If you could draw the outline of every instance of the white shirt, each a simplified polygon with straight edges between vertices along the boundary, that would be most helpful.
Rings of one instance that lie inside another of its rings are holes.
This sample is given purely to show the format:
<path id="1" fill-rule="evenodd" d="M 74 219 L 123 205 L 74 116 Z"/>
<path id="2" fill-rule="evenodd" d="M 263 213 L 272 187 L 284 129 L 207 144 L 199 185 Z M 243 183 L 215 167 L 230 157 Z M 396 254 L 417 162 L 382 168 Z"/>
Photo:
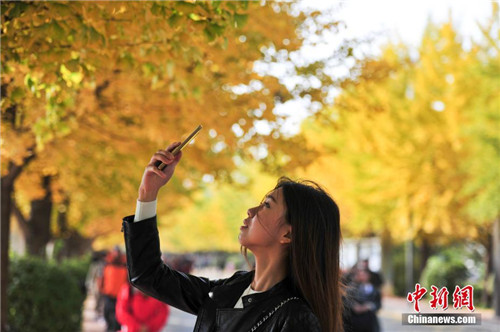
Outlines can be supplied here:
<path id="1" fill-rule="evenodd" d="M 140 221 L 154 217 L 156 214 L 157 201 L 156 200 L 149 202 L 142 202 L 138 200 L 137 199 L 136 206 L 136 210 L 134 218 L 134 222 Z"/>
<path id="2" fill-rule="evenodd" d="M 251 285 L 249 285 L 244 291 L 238 300 L 234 307 L 236 309 L 243 309 L 243 304 L 242 297 L 253 294 L 260 293 L 262 292 L 260 291 L 256 291 L 251 288 Z"/>

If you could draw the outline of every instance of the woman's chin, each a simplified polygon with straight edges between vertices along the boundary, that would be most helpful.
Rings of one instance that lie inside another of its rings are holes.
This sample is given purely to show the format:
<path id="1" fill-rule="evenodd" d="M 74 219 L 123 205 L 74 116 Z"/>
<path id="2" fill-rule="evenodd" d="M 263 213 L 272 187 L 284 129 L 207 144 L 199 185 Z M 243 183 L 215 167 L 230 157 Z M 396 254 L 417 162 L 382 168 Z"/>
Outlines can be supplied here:
<path id="1" fill-rule="evenodd" d="M 245 242 L 246 242 L 242 233 L 240 232 L 238 236 L 238 238 L 240 245 L 245 246 Z"/>
<path id="2" fill-rule="evenodd" d="M 247 240 L 246 234 L 244 232 L 240 232 L 238 236 L 238 238 L 240 245 L 248 248 L 248 247 L 250 244 Z"/>

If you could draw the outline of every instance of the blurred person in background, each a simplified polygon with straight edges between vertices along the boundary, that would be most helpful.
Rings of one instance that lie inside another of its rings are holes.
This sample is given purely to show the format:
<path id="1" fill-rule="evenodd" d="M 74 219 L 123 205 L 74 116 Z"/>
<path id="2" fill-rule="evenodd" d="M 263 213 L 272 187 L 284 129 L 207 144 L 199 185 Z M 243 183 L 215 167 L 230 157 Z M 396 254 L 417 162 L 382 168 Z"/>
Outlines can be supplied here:
<path id="1" fill-rule="evenodd" d="M 122 287 L 117 297 L 116 310 L 116 316 L 117 320 L 121 325 L 121 332 L 156 332 L 160 331 L 168 320 L 169 313 L 169 309 L 167 305 L 143 293 L 131 285 L 127 282 Z"/>
<path id="2" fill-rule="evenodd" d="M 100 292 L 102 295 L 104 302 L 104 318 L 106 322 L 107 331 L 120 331 L 120 325 L 117 321 L 115 312 L 116 304 L 116 300 L 122 286 L 128 282 L 126 263 L 126 256 L 121 251 L 119 247 L 115 247 L 112 251 L 109 252 L 105 259 L 105 264 L 100 282 Z"/>
<path id="3" fill-rule="evenodd" d="M 229 279 L 212 280 L 179 272 L 162 262 L 156 218 L 156 202 L 158 191 L 171 179 L 175 168 L 182 156 L 182 151 L 174 157 L 171 151 L 180 143 L 173 143 L 165 150 L 161 150 L 154 154 L 144 172 L 140 187 L 135 216 L 124 217 L 123 225 L 129 274 L 132 284 L 151 296 L 182 310 L 198 316 L 194 331 L 243 331 L 259 329 L 259 331 L 342 331 L 342 310 L 339 255 L 341 233 L 339 208 L 331 197 L 317 185 L 311 182 L 295 182 L 283 177 L 258 206 L 249 209 L 240 229 L 239 239 L 244 255 L 249 249 L 255 256 L 255 267 L 254 271 L 238 271 Z M 162 170 L 157 168 L 158 161 L 169 165 Z"/>
<path id="4" fill-rule="evenodd" d="M 345 332 L 380 332 L 380 327 L 376 313 L 381 307 L 381 296 L 380 289 L 376 287 L 373 284 L 370 278 L 370 273 L 365 269 L 356 269 L 354 272 L 353 278 L 347 289 L 347 298 L 345 303 L 346 311 L 346 317 L 344 320 Z"/>
<path id="5" fill-rule="evenodd" d="M 108 253 L 105 249 L 101 251 L 96 251 L 92 252 L 91 263 L 87 275 L 85 283 L 88 295 L 94 298 L 95 302 L 94 310 L 96 315 L 96 320 L 103 319 L 103 299 L 102 295 L 100 291 L 100 283 L 102 279 L 103 272 L 105 264 L 105 258 Z"/>
<path id="6" fill-rule="evenodd" d="M 382 286 L 383 282 L 383 279 L 380 273 L 372 271 L 369 267 L 369 260 L 367 259 L 363 259 L 359 261 L 350 269 L 350 270 L 345 273 L 346 284 L 350 284 L 353 280 L 358 270 L 363 270 L 368 272 L 370 280 L 370 283 L 375 287 L 380 290 Z"/>
<path id="7" fill-rule="evenodd" d="M 359 262 L 357 267 L 358 269 L 367 271 L 369 275 L 370 283 L 375 287 L 380 290 L 383 284 L 383 279 L 381 274 L 377 272 L 372 271 L 369 267 L 369 259 L 364 259 Z"/>

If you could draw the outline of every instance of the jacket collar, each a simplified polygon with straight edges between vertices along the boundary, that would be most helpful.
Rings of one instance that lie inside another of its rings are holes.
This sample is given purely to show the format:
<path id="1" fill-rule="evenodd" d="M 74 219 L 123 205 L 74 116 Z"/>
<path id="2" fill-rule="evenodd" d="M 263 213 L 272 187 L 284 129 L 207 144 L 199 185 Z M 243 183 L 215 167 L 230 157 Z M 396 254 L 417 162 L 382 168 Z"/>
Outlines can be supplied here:
<path id="1" fill-rule="evenodd" d="M 254 275 L 254 271 L 250 271 L 239 275 L 234 278 L 230 278 L 227 282 L 221 285 L 214 287 L 209 294 L 210 298 L 217 303 L 217 307 L 228 308 L 232 308 L 236 303 L 245 289 L 249 286 L 253 279 Z"/>
<path id="2" fill-rule="evenodd" d="M 231 278 L 228 282 L 214 288 L 209 296 L 218 304 L 217 307 L 222 308 L 233 308 L 236 303 L 244 291 L 251 283 L 254 277 L 255 271 L 250 271 L 242 274 L 234 278 Z M 291 281 L 289 277 L 287 277 L 268 290 L 260 293 L 251 294 L 243 297 L 243 304 L 245 308 L 248 305 L 252 305 L 270 297 L 280 296 L 281 293 L 284 296 L 290 296 L 292 293 Z"/>

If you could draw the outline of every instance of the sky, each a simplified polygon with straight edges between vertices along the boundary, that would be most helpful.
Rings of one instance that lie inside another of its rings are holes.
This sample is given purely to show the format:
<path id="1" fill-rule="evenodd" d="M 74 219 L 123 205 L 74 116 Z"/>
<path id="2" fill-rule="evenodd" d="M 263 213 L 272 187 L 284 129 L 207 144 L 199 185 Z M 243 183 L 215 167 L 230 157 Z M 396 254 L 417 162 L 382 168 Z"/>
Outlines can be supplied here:
<path id="1" fill-rule="evenodd" d="M 416 1 L 406 0 L 402 1 L 388 0 L 368 1 L 362 0 L 341 1 L 341 10 L 338 16 L 345 21 L 349 32 L 356 36 L 362 36 L 374 31 L 386 31 L 386 36 L 398 37 L 407 43 L 414 46 L 418 45 L 426 24 L 429 18 L 434 22 L 446 22 L 451 14 L 455 27 L 466 37 L 477 37 L 479 33 L 476 22 L 483 22 L 491 16 L 492 0 L 422 0 Z"/>
<path id="2" fill-rule="evenodd" d="M 470 38 L 477 39 L 481 34 L 476 22 L 484 23 L 491 17 L 492 9 L 492 3 L 499 0 L 373 0 L 330 1 L 326 0 L 307 0 L 301 3 L 308 7 L 324 11 L 334 8 L 331 12 L 335 18 L 344 22 L 346 27 L 342 34 L 343 38 L 362 38 L 370 36 L 375 37 L 374 41 L 370 44 L 370 49 L 367 53 L 375 55 L 379 54 L 382 45 L 386 44 L 390 41 L 396 42 L 401 41 L 408 45 L 416 48 L 420 43 L 425 27 L 430 19 L 434 23 L 446 23 L 451 15 L 454 26 L 463 38 L 464 48 L 468 47 Z M 302 121 L 310 114 L 311 106 L 306 100 L 295 100 L 277 106 L 274 111 L 278 114 L 288 116 L 287 120 L 280 124 L 281 131 L 291 135 L 298 133 Z M 332 35 L 330 39 L 326 37 L 326 42 L 304 50 L 304 56 L 319 59 L 331 53 L 332 48 L 339 42 L 338 35 Z M 348 69 L 338 66 L 331 75 L 340 77 Z M 267 133 L 270 129 L 266 124 L 259 124 L 256 130 L 262 133 Z M 264 68 L 262 72 L 270 72 L 269 68 Z M 293 81 L 288 77 L 284 84 Z M 284 69 L 277 66 L 278 71 Z M 278 77 L 287 73 L 277 74 Z"/>

